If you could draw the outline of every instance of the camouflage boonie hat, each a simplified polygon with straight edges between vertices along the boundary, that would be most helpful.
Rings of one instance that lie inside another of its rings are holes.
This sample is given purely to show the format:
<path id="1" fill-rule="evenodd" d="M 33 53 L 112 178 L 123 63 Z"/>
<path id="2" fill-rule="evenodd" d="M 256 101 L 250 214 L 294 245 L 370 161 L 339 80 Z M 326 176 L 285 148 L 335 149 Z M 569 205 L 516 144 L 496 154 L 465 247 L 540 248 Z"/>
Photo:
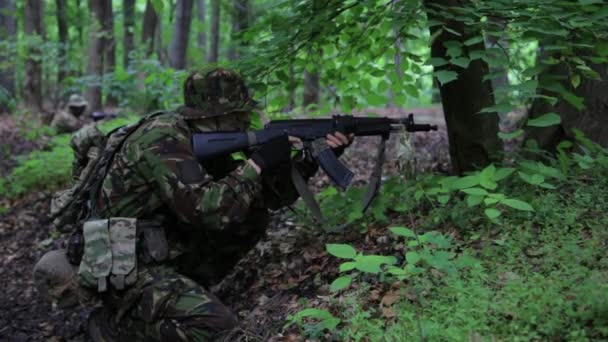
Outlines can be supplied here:
<path id="1" fill-rule="evenodd" d="M 67 105 L 73 107 L 85 107 L 89 104 L 88 103 L 84 98 L 82 95 L 76 94 L 72 94 L 69 99 Z"/>
<path id="2" fill-rule="evenodd" d="M 226 115 L 235 112 L 248 112 L 257 107 L 257 102 L 250 97 L 248 90 L 242 77 L 236 72 L 231 70 L 220 68 L 211 68 L 199 71 L 195 71 L 189 75 L 184 84 L 184 93 L 185 105 L 180 112 L 187 119 L 192 119 L 205 118 Z"/>

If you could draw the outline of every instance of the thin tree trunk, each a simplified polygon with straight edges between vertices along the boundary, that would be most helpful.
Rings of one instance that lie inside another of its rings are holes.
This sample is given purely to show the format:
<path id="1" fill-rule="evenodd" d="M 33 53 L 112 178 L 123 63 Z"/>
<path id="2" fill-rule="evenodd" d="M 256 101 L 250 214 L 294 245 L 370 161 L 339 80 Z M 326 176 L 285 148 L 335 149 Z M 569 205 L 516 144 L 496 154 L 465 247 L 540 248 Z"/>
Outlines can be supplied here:
<path id="1" fill-rule="evenodd" d="M 492 86 L 490 81 L 483 81 L 483 77 L 488 73 L 488 65 L 479 58 L 470 62 L 467 68 L 463 68 L 451 65 L 440 68 L 456 72 L 458 79 L 439 86 L 448 133 L 449 147 L 453 171 L 458 174 L 487 165 L 496 159 L 502 151 L 502 143 L 497 134 L 499 130 L 497 113 L 490 113 L 478 114 L 485 107 L 494 105 L 494 100 Z M 431 49 L 431 57 L 449 59 L 446 55 L 447 50 L 443 43 L 452 40 L 463 42 L 472 37 L 481 35 L 481 31 L 471 31 L 461 22 L 454 20 L 445 20 L 443 16 L 434 10 L 433 4 L 448 6 L 463 6 L 463 0 L 426 0 L 427 12 L 429 19 L 443 22 L 452 31 L 459 32 L 459 36 L 445 30 L 434 40 Z M 472 46 L 462 48 L 470 50 L 484 50 L 484 44 L 481 42 Z M 435 26 L 430 29 L 432 37 L 442 26 Z"/>
<path id="2" fill-rule="evenodd" d="M 58 83 L 56 96 L 54 96 L 58 99 L 61 92 L 62 83 L 65 78 L 66 74 L 67 56 L 69 50 L 68 31 L 67 27 L 66 6 L 65 0 L 56 0 L 56 16 L 58 31 L 59 43 L 57 67 L 57 83 Z"/>
<path id="3" fill-rule="evenodd" d="M 206 0 L 198 0 L 197 5 L 198 29 L 199 27 L 197 39 L 199 48 L 205 53 L 206 51 L 207 38 L 206 31 Z"/>
<path id="4" fill-rule="evenodd" d="M 25 71 L 24 100 L 27 107 L 31 110 L 38 111 L 42 111 L 42 82 L 41 51 L 38 44 L 32 43 L 31 38 L 29 40 Z M 24 29 L 27 36 L 31 37 L 35 36 L 42 37 L 43 31 L 43 2 L 38 0 L 26 0 L 25 3 Z"/>
<path id="5" fill-rule="evenodd" d="M 154 52 L 154 42 L 155 38 L 156 28 L 158 24 L 158 16 L 153 7 L 152 2 L 149 0 L 146 3 L 143 21 L 142 32 L 142 43 L 146 48 L 145 50 L 148 57 Z"/>
<path id="6" fill-rule="evenodd" d="M 112 4 L 112 0 L 105 0 L 103 28 L 104 34 L 104 48 L 105 54 L 103 63 L 104 67 L 104 74 L 107 75 L 113 74 L 116 66 L 116 42 L 114 32 L 114 16 Z M 117 106 L 118 100 L 110 93 L 108 93 L 106 99 L 106 105 L 113 106 Z"/>
<path id="7" fill-rule="evenodd" d="M 155 34 L 155 41 L 154 43 L 157 57 L 161 63 L 161 64 L 166 65 L 168 64 L 168 56 L 167 51 L 164 47 L 162 38 L 163 34 L 162 31 L 163 27 L 164 26 L 159 23 L 156 27 Z"/>
<path id="8" fill-rule="evenodd" d="M 220 14 L 221 16 L 220 7 L 220 0 L 211 0 L 211 8 L 212 12 L 211 23 L 211 42 L 210 51 L 208 57 L 208 63 L 217 63 L 219 55 L 219 47 L 220 25 Z"/>
<path id="9" fill-rule="evenodd" d="M 304 80 L 303 103 L 303 107 L 305 108 L 311 105 L 316 104 L 318 105 L 319 101 L 319 76 L 318 71 L 310 72 L 306 70 L 304 73 Z"/>
<path id="10" fill-rule="evenodd" d="M 319 90 L 320 86 L 319 81 L 319 71 L 318 69 L 311 72 L 307 70 L 304 71 L 304 85 L 302 106 L 306 108 L 309 106 L 314 104 L 318 106 L 319 102 Z M 313 5 L 311 15 L 314 16 L 318 13 L 319 9 L 322 5 L 322 2 L 319 0 L 313 0 Z M 316 56 L 322 54 L 320 50 L 313 47 L 308 50 L 310 58 L 315 58 Z M 320 33 L 317 31 L 313 31 L 312 35 L 314 36 Z"/>
<path id="11" fill-rule="evenodd" d="M 80 51 L 84 51 L 89 47 L 85 41 L 84 36 L 84 18 L 86 17 L 86 13 L 82 9 L 81 0 L 76 0 L 76 8 L 77 18 L 75 23 L 78 34 L 78 42 Z M 84 66 L 85 58 L 78 58 L 78 71 L 72 76 L 80 76 L 86 66 Z"/>
<path id="12" fill-rule="evenodd" d="M 232 17 L 232 40 L 229 52 L 229 60 L 235 60 L 239 58 L 245 45 L 240 36 L 239 35 L 245 30 L 249 27 L 249 0 L 233 0 L 233 5 L 234 5 Z"/>
<path id="13" fill-rule="evenodd" d="M 7 0 L 0 2 L 0 40 L 14 42 L 16 37 L 16 22 L 14 14 L 15 12 L 15 5 L 14 0 Z M 6 92 L 8 98 L 15 98 L 15 88 L 14 61 L 11 61 L 12 55 L 9 51 L 5 51 L 5 54 L 0 54 L 0 88 L 1 86 L 0 93 Z M 7 112 L 12 108 L 9 108 L 8 104 L 0 100 L 0 114 L 3 112 Z"/>
<path id="14" fill-rule="evenodd" d="M 178 0 L 176 8 L 176 18 L 174 22 L 174 28 L 171 43 L 168 51 L 169 63 L 170 66 L 177 69 L 184 69 L 186 65 L 186 61 L 188 44 L 188 40 L 190 33 L 190 26 L 191 28 L 193 0 Z"/>
<path id="15" fill-rule="evenodd" d="M 97 111 L 102 109 L 102 98 L 101 79 L 104 68 L 103 67 L 104 43 L 101 34 L 103 30 L 104 16 L 106 5 L 106 0 L 88 0 L 89 10 L 89 35 L 87 75 L 93 80 L 93 84 L 88 86 L 86 95 L 91 111 Z"/>
<path id="16" fill-rule="evenodd" d="M 135 46 L 134 38 L 135 24 L 135 0 L 124 0 L 123 5 L 124 28 L 123 45 L 123 67 L 127 70 L 129 63 L 129 54 L 134 50 Z"/>

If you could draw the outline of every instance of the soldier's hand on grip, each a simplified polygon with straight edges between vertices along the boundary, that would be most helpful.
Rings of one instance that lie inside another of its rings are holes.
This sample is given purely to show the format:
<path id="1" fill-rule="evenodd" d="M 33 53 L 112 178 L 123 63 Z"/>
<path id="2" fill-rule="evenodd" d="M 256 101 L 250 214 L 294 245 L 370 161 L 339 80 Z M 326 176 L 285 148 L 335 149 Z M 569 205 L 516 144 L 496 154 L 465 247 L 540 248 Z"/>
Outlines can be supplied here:
<path id="1" fill-rule="evenodd" d="M 271 169 L 289 160 L 291 156 L 291 145 L 287 135 L 283 135 L 272 139 L 267 143 L 263 145 L 251 155 L 251 159 L 256 165 L 260 167 L 261 171 Z"/>

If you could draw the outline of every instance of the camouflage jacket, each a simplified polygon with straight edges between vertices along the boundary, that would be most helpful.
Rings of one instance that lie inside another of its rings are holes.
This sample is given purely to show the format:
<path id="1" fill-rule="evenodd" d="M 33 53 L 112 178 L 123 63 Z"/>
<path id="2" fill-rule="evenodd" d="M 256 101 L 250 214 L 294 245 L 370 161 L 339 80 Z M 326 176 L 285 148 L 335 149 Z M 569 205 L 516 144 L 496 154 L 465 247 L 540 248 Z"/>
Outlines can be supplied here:
<path id="1" fill-rule="evenodd" d="M 292 203 L 299 197 L 292 184 L 288 166 L 260 177 L 249 163 L 234 160 L 229 156 L 200 164 L 194 155 L 191 146 L 191 134 L 197 132 L 175 113 L 166 113 L 154 117 L 137 128 L 126 140 L 119 152 L 115 155 L 106 175 L 96 202 L 98 214 L 102 217 L 134 217 L 140 219 L 152 219 L 163 222 L 171 248 L 179 248 L 183 255 L 172 261 L 188 275 L 205 284 L 215 283 L 263 236 L 268 220 L 268 209 L 275 209 Z M 306 179 L 316 172 L 316 164 L 296 156 L 296 166 Z"/>

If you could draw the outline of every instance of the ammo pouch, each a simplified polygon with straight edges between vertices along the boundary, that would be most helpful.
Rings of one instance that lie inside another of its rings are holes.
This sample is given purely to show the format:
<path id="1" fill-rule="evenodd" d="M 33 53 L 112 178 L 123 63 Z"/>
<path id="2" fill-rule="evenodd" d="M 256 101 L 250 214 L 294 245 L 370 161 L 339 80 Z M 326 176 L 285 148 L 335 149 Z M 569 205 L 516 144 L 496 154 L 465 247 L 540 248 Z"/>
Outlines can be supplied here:
<path id="1" fill-rule="evenodd" d="M 159 225 L 147 223 L 149 221 L 141 221 L 141 225 L 136 218 L 111 217 L 113 218 L 87 221 L 83 224 L 84 252 L 78 271 L 80 284 L 86 287 L 97 288 L 98 293 L 108 290 L 108 281 L 116 290 L 122 290 L 136 282 L 137 278 L 137 267 L 138 255 L 141 255 L 144 263 L 154 260 L 159 262 L 165 260 L 168 255 L 168 246 L 163 227 Z"/>

